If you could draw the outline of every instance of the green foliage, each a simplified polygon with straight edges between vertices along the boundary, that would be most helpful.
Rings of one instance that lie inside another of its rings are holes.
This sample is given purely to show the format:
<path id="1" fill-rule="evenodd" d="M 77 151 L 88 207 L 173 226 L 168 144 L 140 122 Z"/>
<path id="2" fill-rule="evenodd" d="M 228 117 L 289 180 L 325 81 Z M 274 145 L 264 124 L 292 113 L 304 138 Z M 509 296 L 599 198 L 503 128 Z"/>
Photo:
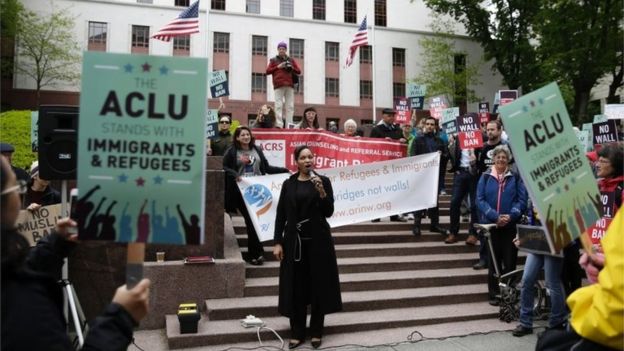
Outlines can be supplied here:
<path id="1" fill-rule="evenodd" d="M 445 95 L 452 107 L 464 101 L 473 102 L 481 100 L 476 95 L 473 87 L 480 84 L 478 69 L 480 62 L 471 62 L 466 52 L 455 49 L 454 32 L 450 29 L 454 26 L 449 20 L 444 20 L 439 16 L 435 16 L 430 26 L 434 35 L 422 37 L 419 42 L 422 49 L 420 64 L 421 68 L 419 75 L 413 80 L 417 83 L 427 85 L 427 96 Z M 458 54 L 466 58 L 466 66 L 463 71 L 455 72 L 455 59 Z"/>
<path id="2" fill-rule="evenodd" d="M 67 11 L 53 9 L 52 14 L 40 16 L 29 10 L 21 11 L 17 23 L 17 51 L 20 58 L 16 63 L 16 70 L 34 80 L 36 84 L 37 100 L 39 100 L 39 92 L 41 88 L 54 85 L 57 81 L 74 82 L 79 79 L 79 69 L 77 65 L 80 61 L 79 47 L 73 36 L 74 21 Z"/>
<path id="3" fill-rule="evenodd" d="M 37 158 L 37 154 L 31 151 L 31 111 L 27 110 L 22 110 L 18 111 L 14 110 L 0 113 L 0 141 L 6 143 L 12 144 L 15 149 L 12 158 L 12 162 L 14 166 L 27 169 Z"/>

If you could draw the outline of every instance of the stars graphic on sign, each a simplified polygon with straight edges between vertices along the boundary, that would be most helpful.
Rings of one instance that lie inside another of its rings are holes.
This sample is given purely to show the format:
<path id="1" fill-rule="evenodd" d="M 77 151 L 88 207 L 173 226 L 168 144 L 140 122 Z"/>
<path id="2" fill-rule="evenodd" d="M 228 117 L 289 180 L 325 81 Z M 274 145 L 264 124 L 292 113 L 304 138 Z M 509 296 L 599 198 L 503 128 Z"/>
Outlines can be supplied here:
<path id="1" fill-rule="evenodd" d="M 162 65 L 159 69 L 161 75 L 167 75 L 169 70 L 166 66 Z"/>
<path id="2" fill-rule="evenodd" d="M 155 184 L 160 185 L 162 184 L 163 179 L 162 177 L 158 175 L 159 176 L 154 177 L 153 180 Z"/>
<path id="3" fill-rule="evenodd" d="M 150 65 L 147 62 L 145 63 L 141 66 L 144 73 L 145 72 L 150 72 L 152 66 Z"/>
<path id="4" fill-rule="evenodd" d="M 133 69 L 134 68 L 132 64 L 128 63 L 129 64 L 124 65 L 124 71 L 127 73 L 132 73 Z"/>
<path id="5" fill-rule="evenodd" d="M 146 180 L 141 177 L 140 177 L 135 180 L 135 181 L 137 185 L 137 187 L 143 187 L 145 182 L 145 181 Z"/>
<path id="6" fill-rule="evenodd" d="M 128 178 L 128 176 L 124 173 L 122 173 L 122 174 L 118 176 L 118 181 L 121 183 L 126 183 Z"/>

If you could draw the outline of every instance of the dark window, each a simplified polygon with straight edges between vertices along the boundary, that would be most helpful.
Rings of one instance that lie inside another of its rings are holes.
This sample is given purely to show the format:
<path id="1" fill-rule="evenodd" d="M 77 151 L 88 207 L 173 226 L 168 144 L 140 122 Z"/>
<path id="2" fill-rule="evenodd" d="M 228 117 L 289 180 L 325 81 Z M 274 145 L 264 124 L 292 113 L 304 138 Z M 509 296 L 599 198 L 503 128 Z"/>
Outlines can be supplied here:
<path id="1" fill-rule="evenodd" d="M 298 59 L 303 59 L 304 57 L 304 40 L 302 39 L 291 39 L 289 40 L 290 48 L 289 52 L 291 57 Z"/>
<path id="2" fill-rule="evenodd" d="M 326 61 L 338 61 L 339 59 L 339 43 L 335 42 L 325 42 L 325 57 Z"/>
<path id="3" fill-rule="evenodd" d="M 266 74 L 260 73 L 252 73 L 252 92 L 255 92 L 266 93 L 267 89 L 267 83 Z"/>
<path id="4" fill-rule="evenodd" d="M 133 25 L 132 28 L 132 48 L 149 48 L 149 27 L 145 26 Z"/>
<path id="5" fill-rule="evenodd" d="M 393 96 L 394 98 L 405 97 L 405 83 L 395 83 L 397 82 L 393 83 Z"/>
<path id="6" fill-rule="evenodd" d="M 185 7 L 189 7 L 190 1 L 191 0 L 175 0 L 175 1 L 174 5 L 176 6 Z"/>
<path id="7" fill-rule="evenodd" d="M 457 79 L 455 80 L 454 95 L 455 95 L 454 100 L 457 106 L 460 104 L 465 103 L 467 99 L 466 81 L 460 81 Z M 466 54 L 454 54 L 454 71 L 457 76 L 463 74 L 466 68 Z"/>
<path id="8" fill-rule="evenodd" d="M 360 99 L 372 99 L 372 82 L 369 80 L 360 80 Z"/>
<path id="9" fill-rule="evenodd" d="M 345 0 L 344 3 L 344 22 L 347 23 L 356 23 L 357 21 L 357 1 L 355 0 Z"/>
<path id="10" fill-rule="evenodd" d="M 339 97 L 339 79 L 337 78 L 326 78 L 325 81 L 325 95 L 328 97 Z"/>
<path id="11" fill-rule="evenodd" d="M 280 0 L 280 16 L 289 17 L 293 17 L 294 15 L 294 7 L 293 0 Z"/>
<path id="12" fill-rule="evenodd" d="M 260 14 L 260 0 L 246 0 L 246 12 L 249 13 Z"/>
<path id="13" fill-rule="evenodd" d="M 313 19 L 320 20 L 325 20 L 325 13 L 326 9 L 325 4 L 325 0 L 313 0 L 312 10 L 313 12 Z"/>
<path id="14" fill-rule="evenodd" d="M 397 48 L 393 48 L 392 51 L 392 58 L 393 66 L 405 67 L 405 49 Z"/>
<path id="15" fill-rule="evenodd" d="M 252 55 L 256 55 L 267 56 L 267 52 L 268 38 L 265 36 L 254 36 L 256 35 L 252 36 Z"/>
<path id="16" fill-rule="evenodd" d="M 107 35 L 107 23 L 101 22 L 94 22 L 90 21 L 88 31 L 88 51 L 106 51 Z"/>
<path id="17" fill-rule="evenodd" d="M 372 48 L 370 45 L 366 45 L 359 48 L 360 52 L 360 64 L 371 64 L 372 62 Z"/>
<path id="18" fill-rule="evenodd" d="M 226 4 L 225 5 L 225 0 L 211 0 L 211 9 L 216 10 L 225 10 Z"/>
<path id="19" fill-rule="evenodd" d="M 375 25 L 378 26 L 387 26 L 386 11 L 386 0 L 375 0 Z"/>
<path id="20" fill-rule="evenodd" d="M 182 36 L 177 36 L 173 38 L 173 55 L 176 56 L 189 56 L 190 54 L 190 35 L 186 35 Z"/>
<path id="21" fill-rule="evenodd" d="M 225 33 L 215 32 L 214 35 L 214 41 L 213 46 L 214 52 L 230 53 L 229 52 L 229 33 Z"/>

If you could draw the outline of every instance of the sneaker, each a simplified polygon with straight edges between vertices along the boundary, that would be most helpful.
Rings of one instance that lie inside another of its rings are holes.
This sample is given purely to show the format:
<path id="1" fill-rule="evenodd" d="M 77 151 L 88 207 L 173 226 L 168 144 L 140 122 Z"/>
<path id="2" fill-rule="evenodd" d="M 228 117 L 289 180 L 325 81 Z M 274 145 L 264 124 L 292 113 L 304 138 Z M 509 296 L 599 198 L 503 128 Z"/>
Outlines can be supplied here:
<path id="1" fill-rule="evenodd" d="M 479 262 L 475 264 L 471 267 L 475 270 L 487 269 L 487 265 L 483 262 Z"/>
<path id="2" fill-rule="evenodd" d="M 263 265 L 264 261 L 264 257 L 262 256 L 257 257 L 259 258 L 255 258 L 250 261 L 250 264 L 253 265 L 258 266 Z"/>
<path id="3" fill-rule="evenodd" d="M 478 242 L 478 238 L 474 235 L 473 234 L 469 234 L 469 235 L 465 242 L 466 245 L 475 246 Z"/>
<path id="4" fill-rule="evenodd" d="M 528 328 L 521 325 L 518 325 L 512 332 L 512 334 L 513 336 L 520 337 L 534 333 L 532 328 Z"/>

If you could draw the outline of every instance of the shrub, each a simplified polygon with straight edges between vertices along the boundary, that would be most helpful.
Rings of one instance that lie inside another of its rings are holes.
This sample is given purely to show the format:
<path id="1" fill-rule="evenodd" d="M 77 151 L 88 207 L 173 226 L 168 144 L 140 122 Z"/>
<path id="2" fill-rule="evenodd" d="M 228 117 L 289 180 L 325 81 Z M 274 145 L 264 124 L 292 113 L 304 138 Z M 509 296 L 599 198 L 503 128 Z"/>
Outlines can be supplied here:
<path id="1" fill-rule="evenodd" d="M 16 149 L 12 157 L 12 164 L 17 167 L 28 169 L 33 161 L 37 160 L 37 154 L 31 151 L 31 111 L 27 110 L 1 112 L 0 117 L 0 142 L 12 144 Z"/>

